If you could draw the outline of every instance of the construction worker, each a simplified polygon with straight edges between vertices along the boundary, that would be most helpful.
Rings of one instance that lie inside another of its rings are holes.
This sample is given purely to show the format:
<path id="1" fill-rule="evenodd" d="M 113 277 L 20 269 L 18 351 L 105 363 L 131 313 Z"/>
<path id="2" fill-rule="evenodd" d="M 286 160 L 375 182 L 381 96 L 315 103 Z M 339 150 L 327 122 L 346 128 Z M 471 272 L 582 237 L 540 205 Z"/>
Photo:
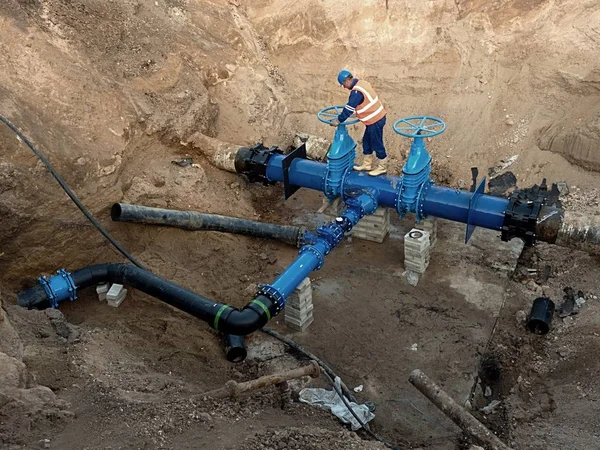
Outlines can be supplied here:
<path id="1" fill-rule="evenodd" d="M 364 156 L 363 163 L 353 167 L 358 171 L 368 171 L 368 175 L 375 176 L 387 173 L 388 160 L 383 140 L 383 129 L 385 125 L 387 113 L 373 88 L 368 82 L 354 78 L 350 71 L 344 69 L 339 72 L 337 80 L 343 87 L 351 91 L 349 99 L 338 119 L 331 122 L 331 126 L 336 126 L 348 119 L 353 113 L 366 127 L 362 142 Z M 373 151 L 376 155 L 378 160 L 377 168 L 373 164 Z"/>

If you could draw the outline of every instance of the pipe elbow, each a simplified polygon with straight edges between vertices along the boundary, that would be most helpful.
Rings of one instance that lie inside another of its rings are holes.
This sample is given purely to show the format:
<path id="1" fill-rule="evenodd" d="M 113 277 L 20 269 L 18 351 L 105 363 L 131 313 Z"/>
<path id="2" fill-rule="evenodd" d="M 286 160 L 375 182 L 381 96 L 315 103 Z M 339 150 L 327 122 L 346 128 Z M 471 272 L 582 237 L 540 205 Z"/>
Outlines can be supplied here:
<path id="1" fill-rule="evenodd" d="M 234 334 L 240 336 L 245 336 L 254 332 L 265 326 L 272 316 L 276 315 L 275 304 L 265 296 L 259 294 L 253 301 L 249 303 L 241 309 L 237 309 L 229 307 L 226 308 L 221 315 L 215 318 L 214 328 L 226 334 Z"/>

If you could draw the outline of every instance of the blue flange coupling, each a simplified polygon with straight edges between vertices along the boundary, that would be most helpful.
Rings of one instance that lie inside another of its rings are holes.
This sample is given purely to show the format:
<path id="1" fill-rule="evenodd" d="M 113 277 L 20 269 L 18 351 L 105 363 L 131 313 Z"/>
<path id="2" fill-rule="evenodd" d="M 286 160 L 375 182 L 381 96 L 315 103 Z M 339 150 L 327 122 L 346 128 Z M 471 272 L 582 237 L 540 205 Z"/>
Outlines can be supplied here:
<path id="1" fill-rule="evenodd" d="M 323 267 L 324 263 L 324 256 L 330 251 L 331 247 L 326 241 L 323 243 L 325 247 L 325 254 L 321 253 L 321 251 L 316 248 L 316 245 L 310 245 L 304 246 L 299 250 L 299 254 L 302 254 L 308 252 L 314 256 L 317 261 L 317 265 L 315 270 L 319 270 Z"/>
<path id="2" fill-rule="evenodd" d="M 284 296 L 276 289 L 270 285 L 267 284 L 259 286 L 258 295 L 263 295 L 271 300 L 275 304 L 276 308 L 275 315 L 282 311 L 286 304 L 286 300 Z"/>
<path id="3" fill-rule="evenodd" d="M 415 213 L 417 222 L 418 223 L 426 217 L 423 214 L 423 206 L 424 200 L 430 187 L 434 184 L 433 180 L 429 179 L 420 186 L 419 192 L 417 196 L 416 209 Z"/>
<path id="4" fill-rule="evenodd" d="M 45 276 L 40 277 L 38 280 L 44 289 L 48 297 L 48 299 L 52 308 L 57 308 L 60 301 L 67 300 L 74 301 L 77 297 L 76 294 L 77 288 L 70 272 L 68 272 L 64 269 L 57 270 L 57 275 L 52 276 L 49 278 Z"/>

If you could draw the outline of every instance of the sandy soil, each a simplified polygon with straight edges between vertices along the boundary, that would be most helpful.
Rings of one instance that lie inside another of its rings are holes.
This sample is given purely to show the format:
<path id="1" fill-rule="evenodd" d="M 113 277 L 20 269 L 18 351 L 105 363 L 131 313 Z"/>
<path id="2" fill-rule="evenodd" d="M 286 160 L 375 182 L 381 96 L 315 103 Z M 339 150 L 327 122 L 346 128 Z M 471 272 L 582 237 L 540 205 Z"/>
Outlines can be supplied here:
<path id="1" fill-rule="evenodd" d="M 117 201 L 218 213 L 283 223 L 318 224 L 319 193 L 301 191 L 285 203 L 280 188 L 249 185 L 236 176 L 216 169 L 183 142 L 197 132 L 241 145 L 260 142 L 287 148 L 298 130 L 329 138 L 332 131 L 313 116 L 323 107 L 344 102 L 347 94 L 335 84 L 335 73 L 344 66 L 373 83 L 394 119 L 419 113 L 440 116 L 448 123 L 447 131 L 427 144 L 435 160 L 437 179 L 453 185 L 470 178 L 469 168 L 476 165 L 484 173 L 501 159 L 519 155 L 512 167 L 522 187 L 536 182 L 566 180 L 572 188 L 566 206 L 598 214 L 600 68 L 600 10 L 596 0 L 514 0 L 490 3 L 481 0 L 405 1 L 318 1 L 66 0 L 4 0 L 0 7 L 0 113 L 12 120 L 38 144 L 85 204 L 136 257 L 158 274 L 217 300 L 243 306 L 252 294 L 252 285 L 271 280 L 293 259 L 296 250 L 241 237 L 110 223 L 109 206 Z M 552 266 L 552 278 L 539 284 L 511 272 L 520 252 L 516 243 L 502 244 L 494 233 L 477 230 L 469 246 L 462 245 L 463 227 L 447 222 L 440 224 L 440 239 L 427 274 L 415 289 L 402 276 L 402 233 L 411 226 L 410 218 L 398 223 L 384 245 L 346 240 L 314 277 L 315 321 L 307 333 L 291 335 L 330 363 L 350 386 L 364 385 L 360 399 L 377 403 L 374 431 L 409 448 L 466 449 L 468 440 L 406 382 L 410 370 L 420 367 L 462 402 L 473 392 L 475 413 L 516 449 L 595 449 L 599 424 L 593 409 L 599 395 L 593 381 L 599 373 L 598 259 L 546 245 L 520 259 L 520 268 Z M 233 379 L 245 380 L 303 363 L 264 335 L 252 336 L 248 361 L 234 366 L 224 359 L 219 338 L 204 324 L 134 290 L 118 310 L 98 302 L 91 291 L 56 311 L 25 311 L 15 306 L 15 293 L 32 284 L 39 274 L 121 259 L 84 218 L 32 154 L 6 127 L 0 127 L 0 257 L 2 314 L 0 324 L 0 442 L 4 448 L 104 449 L 111 448 L 312 449 L 384 448 L 361 434 L 350 433 L 327 413 L 282 399 L 276 389 L 238 402 L 208 402 L 193 396 Z M 585 292 L 587 299 L 579 314 L 557 322 L 546 338 L 526 333 L 521 320 L 536 295 L 550 295 L 559 305 L 566 285 Z M 386 141 L 398 172 L 409 144 L 387 128 Z M 487 418 L 476 410 L 495 398 L 502 402 Z M 171 163 L 190 154 L 198 166 L 182 168 Z M 277 318 L 272 326 L 288 333 Z M 360 139 L 360 126 L 351 131 Z"/>

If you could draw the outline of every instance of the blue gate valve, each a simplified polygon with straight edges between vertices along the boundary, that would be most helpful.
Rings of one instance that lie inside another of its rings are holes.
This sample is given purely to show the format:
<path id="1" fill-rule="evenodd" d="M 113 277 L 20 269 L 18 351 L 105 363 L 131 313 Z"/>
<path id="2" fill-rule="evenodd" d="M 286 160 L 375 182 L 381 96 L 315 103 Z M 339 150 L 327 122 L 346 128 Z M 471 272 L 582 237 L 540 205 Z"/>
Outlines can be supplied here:
<path id="1" fill-rule="evenodd" d="M 353 167 L 355 160 L 357 143 L 350 136 L 347 131 L 346 126 L 356 124 L 359 120 L 352 117 L 337 125 L 333 141 L 327 155 L 327 169 L 324 183 L 325 183 L 323 191 L 330 201 L 341 195 L 343 181 L 346 175 Z M 345 106 L 336 105 L 338 106 L 330 106 L 321 110 L 317 114 L 318 119 L 322 122 L 330 125 L 334 122 L 342 112 Z"/>
<path id="2" fill-rule="evenodd" d="M 418 222 L 424 218 L 422 205 L 425 194 L 433 182 L 429 177 L 431 170 L 431 156 L 426 149 L 424 139 L 439 135 L 445 130 L 446 126 L 442 119 L 426 116 L 412 116 L 397 120 L 392 127 L 397 134 L 413 139 L 408 157 L 402 171 L 403 175 L 399 192 L 396 201 L 396 209 L 401 217 L 410 212 L 415 213 Z"/>

